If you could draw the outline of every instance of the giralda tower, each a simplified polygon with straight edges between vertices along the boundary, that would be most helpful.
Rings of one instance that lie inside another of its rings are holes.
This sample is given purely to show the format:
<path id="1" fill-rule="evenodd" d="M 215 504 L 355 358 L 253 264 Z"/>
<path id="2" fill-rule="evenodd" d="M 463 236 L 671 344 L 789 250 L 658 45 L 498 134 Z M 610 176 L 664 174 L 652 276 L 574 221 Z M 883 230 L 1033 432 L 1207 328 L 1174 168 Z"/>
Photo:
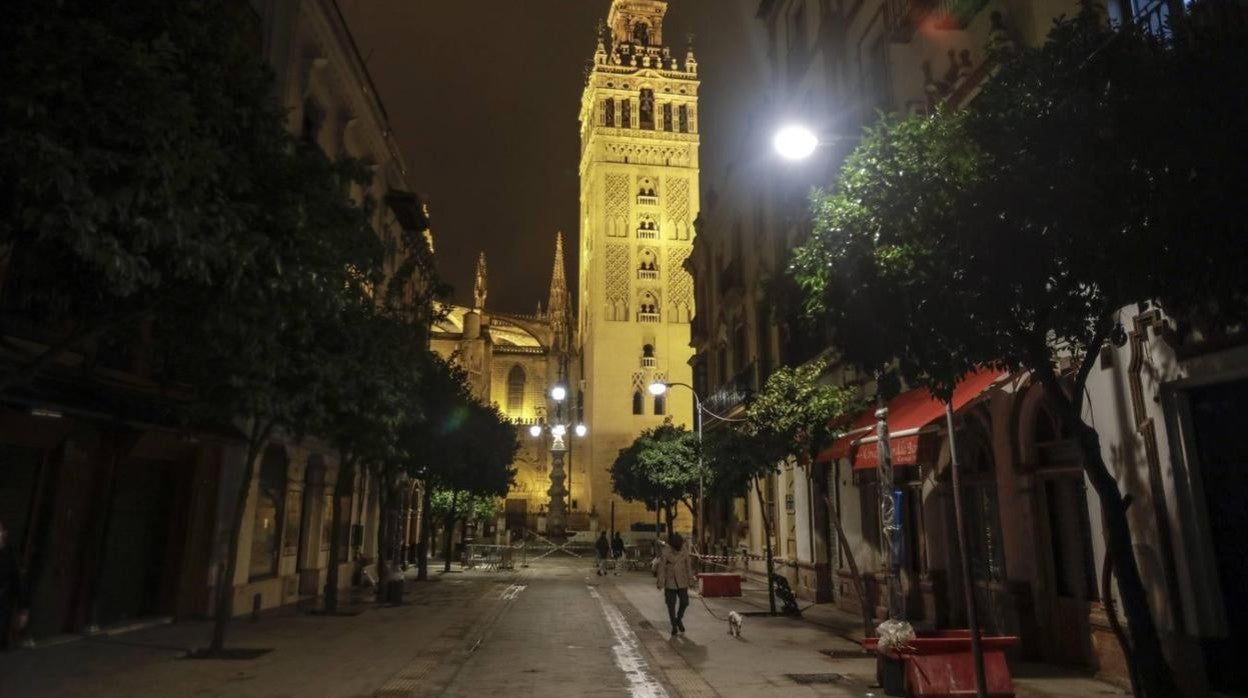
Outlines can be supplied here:
<path id="1" fill-rule="evenodd" d="M 691 383 L 690 322 L 694 312 L 692 281 L 683 265 L 691 250 L 699 198 L 698 76 L 692 48 L 675 51 L 664 36 L 667 0 L 613 0 L 589 70 L 581 106 L 579 336 L 582 345 L 585 418 L 589 428 L 588 500 L 606 528 L 614 500 L 615 528 L 627 531 L 631 523 L 655 521 L 641 504 L 627 504 L 613 495 L 610 468 L 620 449 L 628 446 L 641 431 L 671 418 L 676 424 L 692 424 L 693 398 L 688 388 L 676 388 L 657 399 L 646 388 L 653 381 Z M 686 510 L 676 528 L 688 529 L 690 521 Z"/>

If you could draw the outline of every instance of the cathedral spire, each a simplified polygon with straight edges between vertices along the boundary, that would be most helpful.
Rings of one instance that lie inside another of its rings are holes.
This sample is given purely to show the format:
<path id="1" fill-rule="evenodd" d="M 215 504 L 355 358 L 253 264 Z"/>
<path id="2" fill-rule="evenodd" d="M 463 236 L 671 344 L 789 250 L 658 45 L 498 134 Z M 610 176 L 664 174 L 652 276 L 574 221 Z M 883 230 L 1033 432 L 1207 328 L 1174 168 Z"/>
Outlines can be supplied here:
<path id="1" fill-rule="evenodd" d="M 560 231 L 557 235 L 549 297 L 547 303 L 547 316 L 549 317 L 557 348 L 566 349 L 568 345 L 568 329 L 570 321 L 570 312 L 569 295 L 566 278 L 562 237 Z"/>
<path id="2" fill-rule="evenodd" d="M 487 266 L 485 253 L 481 251 L 476 268 L 474 286 L 474 310 L 484 310 L 488 293 L 487 282 Z"/>

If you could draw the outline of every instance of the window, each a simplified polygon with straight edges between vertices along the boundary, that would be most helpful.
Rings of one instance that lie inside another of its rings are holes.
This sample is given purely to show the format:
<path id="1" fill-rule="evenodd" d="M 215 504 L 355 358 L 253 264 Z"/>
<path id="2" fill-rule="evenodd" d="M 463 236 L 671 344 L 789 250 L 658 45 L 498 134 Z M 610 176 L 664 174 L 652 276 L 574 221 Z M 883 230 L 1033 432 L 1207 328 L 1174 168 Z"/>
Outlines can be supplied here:
<path id="1" fill-rule="evenodd" d="M 615 100 L 612 98 L 607 98 L 603 104 L 603 125 L 610 127 L 615 127 Z"/>
<path id="2" fill-rule="evenodd" d="M 689 133 L 689 111 L 687 105 L 681 105 L 679 108 L 679 131 L 682 133 Z"/>
<path id="3" fill-rule="evenodd" d="M 642 89 L 640 93 L 639 124 L 640 128 L 650 130 L 654 130 L 655 126 L 654 99 L 654 92 L 650 89 Z"/>
<path id="4" fill-rule="evenodd" d="M 624 99 L 621 103 L 621 111 L 620 126 L 624 128 L 631 128 L 631 99 Z"/>
<path id="5" fill-rule="evenodd" d="M 650 44 L 650 30 L 647 24 L 643 22 L 638 22 L 633 29 L 633 37 L 634 43 L 648 47 Z"/>
<path id="6" fill-rule="evenodd" d="M 666 414 L 666 399 L 664 395 L 655 396 L 654 403 L 654 414 L 657 416 L 661 416 Z"/>
<path id="7" fill-rule="evenodd" d="M 632 413 L 635 415 L 644 415 L 644 399 L 640 389 L 636 389 L 633 395 L 632 402 Z"/>
<path id="8" fill-rule="evenodd" d="M 523 412 L 524 404 L 524 396 L 526 381 L 525 371 L 519 365 L 515 365 L 509 370 L 507 381 L 507 410 L 510 415 L 515 416 L 519 416 Z"/>
<path id="9" fill-rule="evenodd" d="M 281 534 L 280 525 L 286 486 L 287 461 L 284 449 L 271 445 L 264 455 L 260 468 L 255 511 L 253 521 L 252 545 L 249 572 L 251 579 L 276 575 Z"/>
<path id="10" fill-rule="evenodd" d="M 662 109 L 663 129 L 667 132 L 673 132 L 673 114 L 672 103 L 663 103 Z"/>

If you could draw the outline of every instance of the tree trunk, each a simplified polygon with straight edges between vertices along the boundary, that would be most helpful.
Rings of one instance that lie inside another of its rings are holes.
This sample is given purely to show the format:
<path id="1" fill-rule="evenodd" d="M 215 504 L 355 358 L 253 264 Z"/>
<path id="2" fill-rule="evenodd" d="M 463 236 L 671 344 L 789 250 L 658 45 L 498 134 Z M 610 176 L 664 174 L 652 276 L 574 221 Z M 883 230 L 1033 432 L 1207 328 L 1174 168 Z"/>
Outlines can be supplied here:
<path id="1" fill-rule="evenodd" d="M 764 532 L 767 578 L 769 604 L 771 616 L 777 615 L 774 585 L 774 567 L 773 552 L 771 542 L 771 523 L 767 513 L 766 503 L 763 498 L 763 487 L 761 478 L 755 477 L 755 488 L 760 507 L 760 516 L 764 525 Z"/>
<path id="2" fill-rule="evenodd" d="M 431 488 L 427 480 L 422 485 L 422 497 L 419 538 L 417 548 L 417 581 L 428 581 L 428 562 L 432 523 L 431 506 Z"/>
<path id="3" fill-rule="evenodd" d="M 350 456 L 340 453 L 339 471 L 333 493 L 333 506 L 331 518 L 331 536 L 330 551 L 324 591 L 324 611 L 328 614 L 336 613 L 338 609 L 339 593 L 339 569 L 342 563 L 341 556 L 341 549 L 344 543 L 342 534 L 345 512 L 340 504 L 343 497 L 353 491 L 354 477 L 354 461 Z"/>
<path id="4" fill-rule="evenodd" d="M 450 509 L 445 520 L 444 533 L 445 541 L 443 542 L 444 548 L 444 573 L 449 573 L 451 570 L 451 561 L 452 547 L 453 529 L 457 514 L 458 494 L 458 489 L 452 493 L 452 500 Z"/>
<path id="5" fill-rule="evenodd" d="M 1085 423 L 1077 403 L 1067 398 L 1051 368 L 1046 366 L 1035 369 L 1052 403 L 1057 406 L 1067 432 L 1074 435 L 1083 457 L 1084 469 L 1100 501 L 1105 523 L 1107 549 L 1112 558 L 1133 647 L 1135 664 L 1139 669 L 1139 678 L 1147 698 L 1167 698 L 1178 695 L 1172 671 L 1163 652 L 1158 631 L 1153 619 L 1147 595 L 1135 556 L 1131 532 L 1123 497 L 1114 478 L 1104 461 L 1097 431 Z"/>
<path id="6" fill-rule="evenodd" d="M 375 535 L 375 554 L 376 579 L 375 600 L 379 603 L 384 603 L 386 596 L 386 578 L 387 562 L 389 555 L 390 519 L 389 521 L 390 491 L 388 479 L 379 473 L 377 478 L 378 496 L 378 522 Z"/>
<path id="7" fill-rule="evenodd" d="M 209 650 L 209 654 L 219 654 L 224 648 L 227 626 L 232 617 L 233 603 L 233 582 L 236 572 L 238 557 L 238 545 L 250 489 L 262 447 L 267 443 L 270 428 L 258 429 L 253 426 L 253 434 L 249 442 L 242 477 L 235 496 L 235 508 L 233 512 L 228 539 L 228 546 L 221 564 L 217 565 L 216 596 L 212 636 Z"/>

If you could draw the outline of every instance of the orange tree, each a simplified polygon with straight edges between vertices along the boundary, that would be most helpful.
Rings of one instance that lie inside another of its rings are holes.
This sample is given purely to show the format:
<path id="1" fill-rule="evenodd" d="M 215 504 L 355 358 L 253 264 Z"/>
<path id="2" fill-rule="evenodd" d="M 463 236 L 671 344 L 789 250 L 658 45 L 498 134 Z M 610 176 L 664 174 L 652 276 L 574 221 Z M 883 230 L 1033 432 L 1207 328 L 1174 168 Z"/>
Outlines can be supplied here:
<path id="1" fill-rule="evenodd" d="M 1111 556 L 1130 633 L 1129 657 L 1148 697 L 1176 695 L 1174 678 L 1163 651 L 1135 556 L 1123 495 L 1105 460 L 1096 428 L 1085 419 L 1083 400 L 1087 378 L 1121 308 L 1141 301 L 1157 301 L 1172 315 L 1226 327 L 1248 318 L 1243 270 L 1248 263 L 1242 185 L 1248 174 L 1248 72 L 1228 67 L 1248 64 L 1248 42 L 1226 31 L 1179 19 L 1164 38 L 1106 24 L 1090 4 L 1078 16 L 1058 21 L 1044 46 L 996 51 L 997 72 L 973 103 L 959 112 L 881 121 L 847 160 L 835 189 L 815 196 L 813 233 L 794 256 L 791 272 L 802 287 L 808 312 L 832 328 L 844 357 L 870 372 L 892 365 L 912 384 L 925 386 L 947 401 L 958 378 L 980 364 L 1025 368 L 1044 386 L 1046 397 L 1081 450 L 1086 476 L 1100 499 Z M 1058 354 L 1075 358 L 1070 372 L 1059 369 Z"/>

